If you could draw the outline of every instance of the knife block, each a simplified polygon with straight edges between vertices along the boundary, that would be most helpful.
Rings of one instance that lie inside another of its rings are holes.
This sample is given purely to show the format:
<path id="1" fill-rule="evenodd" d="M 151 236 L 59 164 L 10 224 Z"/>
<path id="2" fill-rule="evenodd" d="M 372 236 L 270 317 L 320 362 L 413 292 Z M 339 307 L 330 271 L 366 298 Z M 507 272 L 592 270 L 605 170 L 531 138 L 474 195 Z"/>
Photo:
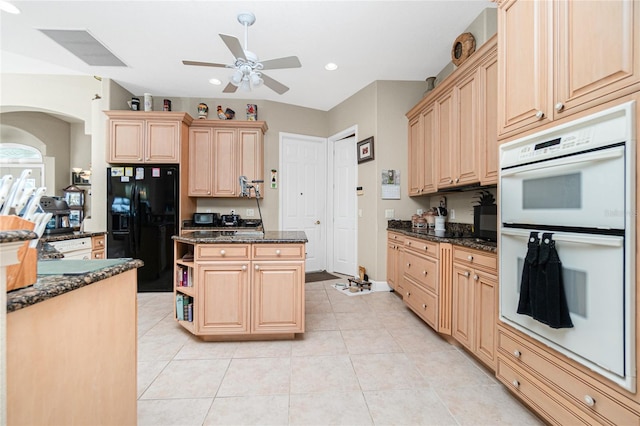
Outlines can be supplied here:
<path id="1" fill-rule="evenodd" d="M 12 290 L 19 289 L 34 284 L 37 280 L 37 249 L 28 247 L 31 240 L 24 242 L 17 252 L 18 264 L 6 266 L 6 274 L 7 292 Z M 0 217 L 0 231 L 21 230 L 27 230 L 32 231 L 36 224 L 14 215 L 5 215 Z"/>

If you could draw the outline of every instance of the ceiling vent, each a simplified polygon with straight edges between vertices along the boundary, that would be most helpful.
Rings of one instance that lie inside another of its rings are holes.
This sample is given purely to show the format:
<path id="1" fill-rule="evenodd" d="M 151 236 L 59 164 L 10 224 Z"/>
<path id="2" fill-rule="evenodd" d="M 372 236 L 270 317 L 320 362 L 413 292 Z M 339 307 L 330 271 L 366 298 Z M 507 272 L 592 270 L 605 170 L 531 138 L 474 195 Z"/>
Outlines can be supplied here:
<path id="1" fill-rule="evenodd" d="M 86 30 L 62 30 L 40 29 L 41 32 L 66 49 L 87 64 L 93 66 L 122 66 L 126 67 L 127 65 L 114 55 L 102 44 L 97 40 Z"/>

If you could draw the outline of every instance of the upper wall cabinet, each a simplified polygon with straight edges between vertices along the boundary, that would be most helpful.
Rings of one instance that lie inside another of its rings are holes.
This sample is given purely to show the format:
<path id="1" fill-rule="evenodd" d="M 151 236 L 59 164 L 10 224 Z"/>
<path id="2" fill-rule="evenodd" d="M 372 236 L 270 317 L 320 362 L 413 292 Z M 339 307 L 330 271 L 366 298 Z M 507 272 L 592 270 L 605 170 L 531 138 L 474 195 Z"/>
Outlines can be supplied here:
<path id="1" fill-rule="evenodd" d="M 182 141 L 187 139 L 188 127 L 193 120 L 188 114 L 175 112 L 152 112 L 130 111 L 124 111 L 106 111 L 105 113 L 109 118 L 109 139 L 107 157 L 107 162 L 118 164 L 167 163 L 176 164 L 180 163 L 182 151 Z"/>
<path id="2" fill-rule="evenodd" d="M 640 27 L 640 3 L 626 0 L 596 1 L 536 0 L 506 0 L 499 5 L 498 16 L 498 54 L 499 60 L 498 112 L 500 137 L 505 138 L 546 124 L 638 90 L 640 86 L 640 39 L 637 32 Z"/>
<path id="3" fill-rule="evenodd" d="M 248 181 L 264 179 L 264 134 L 268 128 L 264 121 L 233 121 L 195 120 L 189 131 L 189 196 L 198 197 L 238 197 L 240 191 L 239 176 L 246 176 Z"/>
<path id="4" fill-rule="evenodd" d="M 407 113 L 409 121 L 409 167 L 408 180 L 410 196 L 428 195 L 443 189 L 478 183 L 485 185 L 497 184 L 497 133 L 496 128 L 497 116 L 497 38 L 495 36 L 488 41 L 451 75 Z"/>

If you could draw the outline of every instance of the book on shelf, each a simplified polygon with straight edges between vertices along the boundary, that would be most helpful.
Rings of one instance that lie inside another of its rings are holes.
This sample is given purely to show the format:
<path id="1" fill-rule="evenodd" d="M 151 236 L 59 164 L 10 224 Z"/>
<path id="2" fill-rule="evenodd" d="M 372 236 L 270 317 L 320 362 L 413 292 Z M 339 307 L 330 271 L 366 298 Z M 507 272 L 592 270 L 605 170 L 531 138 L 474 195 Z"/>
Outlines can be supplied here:
<path id="1" fill-rule="evenodd" d="M 176 297 L 176 315 L 178 320 L 184 320 L 184 296 L 181 294 L 177 294 Z"/>

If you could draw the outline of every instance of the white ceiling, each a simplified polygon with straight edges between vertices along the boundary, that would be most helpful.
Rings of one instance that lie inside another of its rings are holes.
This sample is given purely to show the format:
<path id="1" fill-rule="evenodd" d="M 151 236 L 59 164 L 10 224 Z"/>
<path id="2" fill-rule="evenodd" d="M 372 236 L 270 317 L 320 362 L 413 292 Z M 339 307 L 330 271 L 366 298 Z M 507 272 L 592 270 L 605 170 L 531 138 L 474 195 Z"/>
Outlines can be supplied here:
<path id="1" fill-rule="evenodd" d="M 161 1 L 25 1 L 12 1 L 23 13 L 16 15 L 0 12 L 0 72 L 5 73 L 68 74 L 95 75 L 112 79 L 134 94 L 150 93 L 156 97 L 235 98 L 276 101 L 327 111 L 372 82 L 378 80 L 400 80 L 421 81 L 436 74 L 449 63 L 451 46 L 456 37 L 486 8 L 495 6 L 489 0 L 443 1 L 225 1 L 203 0 Z M 245 11 L 254 13 L 257 21 L 249 29 L 248 48 L 264 60 L 294 55 L 299 57 L 303 68 L 268 71 L 269 76 L 291 88 L 281 96 L 264 86 L 249 93 L 238 91 L 234 94 L 222 94 L 231 71 L 227 69 L 186 66 L 181 63 L 182 59 L 207 62 L 232 63 L 233 56 L 217 34 L 222 33 L 236 36 L 244 45 L 244 28 L 237 20 L 237 13 Z M 89 66 L 44 35 L 39 29 L 64 29 L 87 30 L 128 66 L 124 67 L 103 67 Z M 335 61 L 339 67 L 337 71 L 325 71 L 324 64 Z M 214 77 L 224 81 L 220 86 L 212 86 L 207 80 Z"/>

